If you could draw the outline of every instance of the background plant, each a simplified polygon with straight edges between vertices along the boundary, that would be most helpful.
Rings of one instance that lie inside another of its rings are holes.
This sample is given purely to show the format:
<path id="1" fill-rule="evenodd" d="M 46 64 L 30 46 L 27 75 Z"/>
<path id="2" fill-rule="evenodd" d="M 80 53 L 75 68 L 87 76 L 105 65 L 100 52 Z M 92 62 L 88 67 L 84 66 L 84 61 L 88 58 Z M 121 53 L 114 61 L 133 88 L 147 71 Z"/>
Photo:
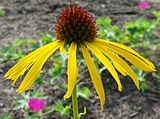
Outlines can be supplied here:
<path id="1" fill-rule="evenodd" d="M 150 55 L 154 55 L 154 53 L 159 49 L 160 41 L 159 43 L 160 38 L 159 34 L 160 20 L 160 11 L 153 11 L 153 14 L 155 18 L 151 20 L 149 20 L 145 18 L 140 18 L 134 21 L 132 21 L 124 23 L 124 26 L 120 27 L 112 24 L 111 18 L 107 17 L 104 19 L 99 18 L 97 19 L 97 23 L 99 26 L 99 36 L 103 38 L 118 42 L 124 44 L 126 44 L 132 48 L 136 49 L 143 54 L 144 57 L 150 57 Z M 134 68 L 135 73 L 136 73 L 139 78 L 141 84 L 140 88 L 143 93 L 148 89 L 152 90 L 151 87 L 148 86 L 145 78 L 146 74 L 144 73 L 143 75 L 142 71 L 138 71 Z M 156 78 L 155 80 L 160 79 L 158 74 L 157 73 L 153 73 L 153 77 L 157 77 Z M 158 65 L 157 66 L 158 68 Z"/>

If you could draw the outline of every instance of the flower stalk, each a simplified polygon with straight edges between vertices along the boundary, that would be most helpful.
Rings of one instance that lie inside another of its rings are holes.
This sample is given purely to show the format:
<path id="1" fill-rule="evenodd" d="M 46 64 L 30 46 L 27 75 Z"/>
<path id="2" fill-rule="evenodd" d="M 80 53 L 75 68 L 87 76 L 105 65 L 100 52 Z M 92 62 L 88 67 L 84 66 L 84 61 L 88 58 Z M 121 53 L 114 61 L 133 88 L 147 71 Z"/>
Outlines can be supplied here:
<path id="1" fill-rule="evenodd" d="M 76 85 L 75 85 L 72 95 L 72 103 L 73 109 L 74 119 L 79 119 L 78 105 L 77 96 L 77 94 Z"/>

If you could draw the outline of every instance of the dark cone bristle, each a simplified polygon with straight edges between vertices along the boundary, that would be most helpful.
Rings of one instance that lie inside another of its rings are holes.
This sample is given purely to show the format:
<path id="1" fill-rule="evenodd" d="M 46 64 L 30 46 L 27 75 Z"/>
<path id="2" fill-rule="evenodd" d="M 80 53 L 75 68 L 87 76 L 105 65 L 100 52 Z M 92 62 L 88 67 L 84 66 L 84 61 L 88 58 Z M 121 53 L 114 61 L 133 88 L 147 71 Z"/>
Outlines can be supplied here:
<path id="1" fill-rule="evenodd" d="M 65 43 L 70 43 L 74 41 L 74 42 L 81 43 L 85 41 L 91 41 L 95 39 L 97 32 L 96 22 L 95 21 L 92 15 L 86 10 L 82 7 L 76 4 L 74 4 L 64 9 L 58 17 L 56 23 L 55 32 L 56 30 L 56 36 L 57 40 L 61 40 L 67 42 Z"/>

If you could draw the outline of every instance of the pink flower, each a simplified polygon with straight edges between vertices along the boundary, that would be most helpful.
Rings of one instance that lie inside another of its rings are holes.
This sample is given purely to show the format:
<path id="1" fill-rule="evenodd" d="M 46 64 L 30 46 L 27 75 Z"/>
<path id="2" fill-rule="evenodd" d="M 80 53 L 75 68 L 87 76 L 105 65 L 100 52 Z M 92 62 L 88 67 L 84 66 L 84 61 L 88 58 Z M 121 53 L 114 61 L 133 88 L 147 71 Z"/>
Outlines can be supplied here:
<path id="1" fill-rule="evenodd" d="M 30 100 L 29 98 L 28 104 L 29 108 L 33 111 L 37 112 L 44 108 L 46 106 L 46 102 L 45 101 L 41 99 L 31 98 Z"/>
<path id="2" fill-rule="evenodd" d="M 139 8 L 145 9 L 149 7 L 149 3 L 145 1 L 141 1 L 143 2 L 139 2 L 138 5 Z"/>

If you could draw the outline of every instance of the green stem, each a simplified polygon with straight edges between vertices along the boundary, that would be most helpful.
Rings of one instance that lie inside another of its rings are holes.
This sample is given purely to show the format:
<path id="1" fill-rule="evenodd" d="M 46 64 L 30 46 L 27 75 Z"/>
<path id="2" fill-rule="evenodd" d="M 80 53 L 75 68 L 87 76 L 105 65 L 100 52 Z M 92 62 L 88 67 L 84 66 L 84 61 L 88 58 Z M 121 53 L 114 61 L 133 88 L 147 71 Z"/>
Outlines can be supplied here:
<path id="1" fill-rule="evenodd" d="M 74 116 L 74 119 L 79 119 L 78 105 L 77 96 L 77 92 L 76 87 L 75 85 L 72 95 L 72 103 Z"/>
<path id="2" fill-rule="evenodd" d="M 53 112 L 55 110 L 53 109 L 50 110 L 42 114 L 44 116 L 45 116 Z"/>

